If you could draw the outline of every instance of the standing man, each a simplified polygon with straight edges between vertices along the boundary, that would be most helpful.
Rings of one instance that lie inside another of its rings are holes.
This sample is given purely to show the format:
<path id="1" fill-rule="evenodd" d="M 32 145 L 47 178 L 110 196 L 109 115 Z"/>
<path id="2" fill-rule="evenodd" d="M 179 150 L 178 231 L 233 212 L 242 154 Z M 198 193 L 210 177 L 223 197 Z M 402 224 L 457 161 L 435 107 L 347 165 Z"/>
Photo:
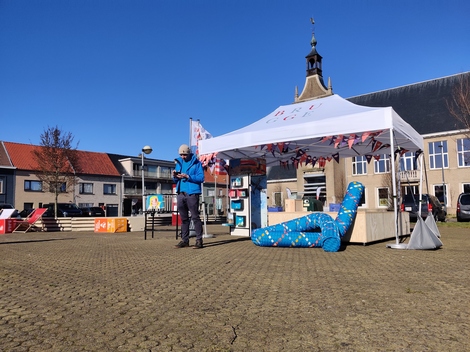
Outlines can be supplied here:
<path id="1" fill-rule="evenodd" d="M 198 249 L 203 248 L 202 233 L 202 225 L 199 214 L 199 197 L 201 193 L 201 185 L 204 181 L 204 174 L 202 165 L 195 155 L 192 154 L 189 146 L 184 144 L 179 147 L 179 158 L 175 159 L 176 163 L 175 171 L 173 173 L 173 179 L 176 184 L 177 200 L 177 208 L 182 221 L 181 232 L 182 239 L 176 246 L 176 248 L 183 248 L 189 246 L 189 232 L 190 223 L 189 212 L 190 212 L 196 234 L 196 242 L 194 248 Z"/>

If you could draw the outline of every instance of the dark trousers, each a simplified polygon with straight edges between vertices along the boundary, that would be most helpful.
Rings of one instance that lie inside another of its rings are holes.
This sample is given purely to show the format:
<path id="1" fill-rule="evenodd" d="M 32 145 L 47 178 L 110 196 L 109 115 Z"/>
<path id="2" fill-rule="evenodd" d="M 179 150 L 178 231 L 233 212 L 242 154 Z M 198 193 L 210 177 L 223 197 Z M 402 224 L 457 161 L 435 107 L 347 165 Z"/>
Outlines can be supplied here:
<path id="1" fill-rule="evenodd" d="M 190 219 L 194 222 L 193 223 L 196 236 L 196 240 L 202 240 L 202 223 L 200 219 L 199 212 L 199 194 L 188 195 L 184 193 L 177 194 L 177 208 L 182 221 L 181 232 L 182 240 L 189 243 L 189 235 Z M 191 219 L 189 213 L 189 211 L 191 215 Z"/>

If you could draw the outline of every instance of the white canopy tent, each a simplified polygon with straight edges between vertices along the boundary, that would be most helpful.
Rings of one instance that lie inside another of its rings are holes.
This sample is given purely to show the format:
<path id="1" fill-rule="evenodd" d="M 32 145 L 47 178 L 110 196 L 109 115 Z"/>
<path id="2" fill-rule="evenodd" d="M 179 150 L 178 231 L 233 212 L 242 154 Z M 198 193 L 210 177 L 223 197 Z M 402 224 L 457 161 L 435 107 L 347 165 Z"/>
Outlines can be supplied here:
<path id="1" fill-rule="evenodd" d="M 297 162 L 314 164 L 321 161 L 358 156 L 372 157 L 383 154 L 394 154 L 397 150 L 401 152 L 423 150 L 423 137 L 407 123 L 390 107 L 368 107 L 356 105 L 336 95 L 327 97 L 294 104 L 281 106 L 263 118 L 245 127 L 220 136 L 199 141 L 199 154 L 209 158 L 215 155 L 219 158 L 227 159 L 240 158 L 265 158 L 267 165 L 284 165 Z M 397 208 L 395 166 L 392 162 L 392 171 L 395 219 L 396 224 L 398 219 Z M 397 247 L 399 243 L 397 227 L 396 231 Z"/>
<path id="2" fill-rule="evenodd" d="M 245 127 L 217 137 L 199 141 L 199 155 L 217 153 L 218 158 L 250 158 L 265 157 L 268 165 L 279 165 L 279 161 L 285 161 L 295 154 L 297 147 L 313 157 L 325 157 L 332 156 L 338 153 L 339 157 L 350 157 L 362 155 L 393 154 L 390 148 L 394 145 L 410 151 L 423 150 L 423 138 L 390 107 L 383 108 L 367 107 L 356 105 L 336 95 L 295 104 L 281 106 L 265 117 Z M 284 151 L 279 153 L 279 144 L 274 149 L 268 145 L 281 143 Z M 350 148 L 348 139 L 353 139 Z M 380 135 L 372 135 L 380 131 Z M 374 152 L 373 147 L 378 147 Z"/>

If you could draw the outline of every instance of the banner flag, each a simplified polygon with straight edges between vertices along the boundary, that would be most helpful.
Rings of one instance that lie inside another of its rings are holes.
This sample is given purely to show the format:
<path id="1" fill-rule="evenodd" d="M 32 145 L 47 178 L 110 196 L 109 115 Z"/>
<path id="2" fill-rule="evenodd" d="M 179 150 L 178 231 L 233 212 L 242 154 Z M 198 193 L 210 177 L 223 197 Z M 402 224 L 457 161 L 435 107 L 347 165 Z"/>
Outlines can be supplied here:
<path id="1" fill-rule="evenodd" d="M 190 147 L 195 146 L 197 147 L 199 139 L 200 140 L 202 140 L 212 138 L 212 136 L 208 131 L 203 128 L 198 119 L 197 121 L 190 120 L 190 127 L 191 131 L 190 142 Z"/>
<path id="2" fill-rule="evenodd" d="M 218 175 L 227 175 L 226 162 L 224 159 L 216 159 L 215 168 L 215 174 Z"/>

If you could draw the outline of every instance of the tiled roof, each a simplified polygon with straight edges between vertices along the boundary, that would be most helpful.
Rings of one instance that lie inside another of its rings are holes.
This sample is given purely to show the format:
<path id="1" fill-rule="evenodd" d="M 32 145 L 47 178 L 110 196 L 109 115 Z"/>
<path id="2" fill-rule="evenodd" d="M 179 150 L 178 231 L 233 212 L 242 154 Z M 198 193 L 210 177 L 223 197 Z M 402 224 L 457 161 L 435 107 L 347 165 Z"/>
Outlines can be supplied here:
<path id="1" fill-rule="evenodd" d="M 11 167 L 12 166 L 5 149 L 3 143 L 0 142 L 0 166 L 9 167 Z"/>
<path id="2" fill-rule="evenodd" d="M 81 174 L 115 176 L 121 176 L 106 153 L 82 151 L 77 150 L 80 173 Z M 33 145 L 10 142 L 4 142 L 5 147 L 13 165 L 20 170 L 38 170 L 39 168 L 38 164 L 34 160 L 32 152 L 36 149 L 42 147 Z"/>
<path id="3" fill-rule="evenodd" d="M 347 100 L 355 104 L 373 107 L 385 107 L 390 106 L 407 122 L 420 134 L 426 134 L 457 130 L 465 128 L 462 124 L 457 121 L 449 112 L 446 104 L 446 100 L 450 99 L 454 88 L 457 84 L 462 76 L 470 76 L 470 71 L 466 73 L 445 77 L 395 88 L 367 94 L 349 98 Z"/>

